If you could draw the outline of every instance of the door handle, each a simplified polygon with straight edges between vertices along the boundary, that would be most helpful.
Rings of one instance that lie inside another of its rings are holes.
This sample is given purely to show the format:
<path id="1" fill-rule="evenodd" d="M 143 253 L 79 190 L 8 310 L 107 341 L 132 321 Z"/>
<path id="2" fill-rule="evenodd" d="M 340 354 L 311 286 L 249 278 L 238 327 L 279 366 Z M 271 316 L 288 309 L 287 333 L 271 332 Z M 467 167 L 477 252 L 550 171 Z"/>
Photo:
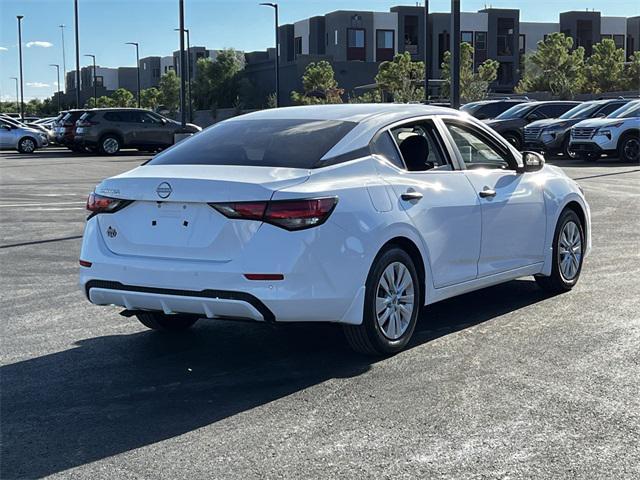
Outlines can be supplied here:
<path id="1" fill-rule="evenodd" d="M 497 192 L 495 190 L 486 188 L 486 189 L 483 190 L 479 192 L 479 196 L 483 198 L 494 197 L 495 197 Z"/>
<path id="2" fill-rule="evenodd" d="M 407 191 L 401 195 L 401 199 L 407 201 L 418 201 L 423 198 L 423 196 L 420 192 L 414 191 Z"/>

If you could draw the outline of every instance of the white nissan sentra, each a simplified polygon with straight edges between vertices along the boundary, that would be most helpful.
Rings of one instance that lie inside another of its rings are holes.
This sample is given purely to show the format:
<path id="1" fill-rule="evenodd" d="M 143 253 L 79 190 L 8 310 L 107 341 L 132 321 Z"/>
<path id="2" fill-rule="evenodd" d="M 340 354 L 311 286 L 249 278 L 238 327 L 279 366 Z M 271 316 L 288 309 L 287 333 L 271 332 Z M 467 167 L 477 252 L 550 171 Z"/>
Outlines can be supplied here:
<path id="1" fill-rule="evenodd" d="M 359 104 L 281 108 L 266 110 L 223 121 L 161 153 L 142 166 L 103 181 L 89 197 L 87 207 L 91 212 L 86 225 L 80 260 L 82 289 L 93 304 L 122 306 L 124 316 L 135 316 L 148 328 L 170 332 L 186 329 L 202 318 L 249 319 L 267 323 L 325 321 L 342 323 L 350 346 L 361 352 L 388 355 L 403 349 L 413 334 L 421 306 L 519 277 L 534 276 L 540 287 L 555 292 L 569 291 L 578 281 L 584 258 L 590 248 L 590 210 L 580 187 L 558 168 L 547 165 L 538 153 L 519 153 L 491 129 L 466 114 L 449 109 L 419 105 Z"/>

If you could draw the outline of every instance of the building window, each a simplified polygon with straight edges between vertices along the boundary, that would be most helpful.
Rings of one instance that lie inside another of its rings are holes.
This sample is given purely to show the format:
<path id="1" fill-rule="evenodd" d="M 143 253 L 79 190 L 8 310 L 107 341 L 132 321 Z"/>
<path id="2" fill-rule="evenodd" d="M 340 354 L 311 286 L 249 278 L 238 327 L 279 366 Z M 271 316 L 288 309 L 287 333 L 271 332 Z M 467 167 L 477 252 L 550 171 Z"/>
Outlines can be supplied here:
<path id="1" fill-rule="evenodd" d="M 395 52 L 394 33 L 396 33 L 392 30 L 376 30 L 376 61 L 387 61 L 392 60 Z"/>
<path id="2" fill-rule="evenodd" d="M 156 78 L 160 78 L 160 68 L 155 68 L 157 69 L 153 69 L 153 77 Z"/>
<path id="3" fill-rule="evenodd" d="M 143 70 L 145 70 L 146 72 L 147 68 L 147 63 L 145 63 L 147 62 L 143 63 Z"/>
<path id="4" fill-rule="evenodd" d="M 513 18 L 498 18 L 497 47 L 497 56 L 510 56 L 514 54 L 513 49 L 514 41 L 513 37 L 514 33 L 515 23 Z"/>
<path id="5" fill-rule="evenodd" d="M 625 50 L 624 49 L 624 35 L 613 35 L 613 38 L 616 48 Z"/>
<path id="6" fill-rule="evenodd" d="M 439 67 L 444 61 L 444 52 L 449 51 L 450 39 L 450 34 L 445 31 L 438 35 L 438 63 Z"/>
<path id="7" fill-rule="evenodd" d="M 365 29 L 347 28 L 347 60 L 366 61 L 365 35 Z"/>
<path id="8" fill-rule="evenodd" d="M 526 35 L 524 34 L 520 34 L 519 37 L 519 52 L 521 55 L 525 54 L 526 48 Z"/>
<path id="9" fill-rule="evenodd" d="M 101 87 L 104 85 L 104 80 L 103 76 L 96 76 L 95 79 L 96 86 Z"/>
<path id="10" fill-rule="evenodd" d="M 474 44 L 474 35 L 472 31 L 462 31 L 461 34 L 461 42 L 470 44 L 472 47 Z"/>
<path id="11" fill-rule="evenodd" d="M 500 62 L 499 65 L 497 80 L 498 84 L 505 86 L 513 84 L 513 63 L 509 62 Z"/>
<path id="12" fill-rule="evenodd" d="M 634 37 L 631 35 L 627 35 L 627 48 L 628 56 L 630 56 L 635 52 L 634 45 Z"/>
<path id="13" fill-rule="evenodd" d="M 302 53 L 302 37 L 295 37 L 294 42 L 294 51 L 295 55 L 301 55 Z"/>
<path id="14" fill-rule="evenodd" d="M 482 51 L 486 50 L 486 40 L 487 32 L 475 32 L 475 49 L 478 50 L 482 50 Z"/>
<path id="15" fill-rule="evenodd" d="M 338 30 L 335 30 L 334 33 L 334 45 L 338 45 Z"/>
<path id="16" fill-rule="evenodd" d="M 408 15 L 404 17 L 404 50 L 412 55 L 418 55 L 418 16 L 412 15 Z"/>

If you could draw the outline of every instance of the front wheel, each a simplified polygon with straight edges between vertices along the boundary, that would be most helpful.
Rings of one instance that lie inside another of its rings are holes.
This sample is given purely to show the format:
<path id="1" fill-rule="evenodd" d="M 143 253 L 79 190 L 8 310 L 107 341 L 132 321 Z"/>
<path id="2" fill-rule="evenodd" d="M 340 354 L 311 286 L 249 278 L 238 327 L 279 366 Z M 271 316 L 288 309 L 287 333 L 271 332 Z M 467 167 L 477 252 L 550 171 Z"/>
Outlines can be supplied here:
<path id="1" fill-rule="evenodd" d="M 151 329 L 166 332 L 177 332 L 186 330 L 195 324 L 198 319 L 196 316 L 188 315 L 181 315 L 177 314 L 169 315 L 159 312 L 145 312 L 135 315 L 142 324 Z"/>
<path id="2" fill-rule="evenodd" d="M 407 252 L 397 247 L 392 247 L 379 255 L 373 265 L 367 278 L 363 322 L 359 325 L 344 325 L 344 330 L 346 338 L 351 348 L 360 353 L 372 355 L 388 355 L 397 353 L 407 345 L 414 331 L 421 305 L 421 291 L 418 274 L 413 261 Z"/>
<path id="3" fill-rule="evenodd" d="M 618 151 L 618 155 L 619 159 L 628 162 L 638 162 L 640 159 L 640 138 L 636 135 L 627 135 L 622 138 L 619 144 Z"/>
<path id="4" fill-rule="evenodd" d="M 506 133 L 502 136 L 519 151 L 521 150 L 522 144 L 521 140 L 520 139 L 516 134 L 512 133 Z"/>
<path id="5" fill-rule="evenodd" d="M 25 137 L 20 140 L 18 144 L 18 151 L 21 153 L 33 153 L 36 149 L 37 145 L 35 140 L 33 138 L 29 137 Z"/>
<path id="6" fill-rule="evenodd" d="M 571 290 L 578 281 L 582 268 L 585 244 L 584 226 L 574 210 L 565 210 L 561 215 L 555 230 L 553 244 L 553 262 L 551 275 L 547 277 L 543 276 L 536 276 L 535 279 L 539 286 L 551 293 L 562 293 Z"/>
<path id="7" fill-rule="evenodd" d="M 107 135 L 101 139 L 99 146 L 100 153 L 104 155 L 114 155 L 118 153 L 121 147 L 120 140 L 116 137 L 111 135 Z"/>

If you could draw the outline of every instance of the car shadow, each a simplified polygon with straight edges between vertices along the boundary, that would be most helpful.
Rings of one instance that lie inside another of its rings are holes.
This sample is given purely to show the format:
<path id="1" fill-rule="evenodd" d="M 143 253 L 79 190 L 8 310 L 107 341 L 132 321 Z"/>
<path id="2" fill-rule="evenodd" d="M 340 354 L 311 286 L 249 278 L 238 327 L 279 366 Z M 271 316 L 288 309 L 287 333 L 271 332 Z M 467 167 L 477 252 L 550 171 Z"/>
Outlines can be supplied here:
<path id="1" fill-rule="evenodd" d="M 32 478 L 45 476 L 187 433 L 334 378 L 350 378 L 367 372 L 375 362 L 386 361 L 353 354 L 344 343 L 339 326 L 299 324 L 276 328 L 261 324 L 203 320 L 191 332 L 171 337 L 149 331 L 84 339 L 76 343 L 75 348 L 0 367 L 2 402 L 0 414 L 2 437 L 0 478 Z M 424 347 L 431 340 L 474 326 L 548 298 L 531 280 L 517 280 L 435 304 L 424 309 L 409 349 Z"/>

